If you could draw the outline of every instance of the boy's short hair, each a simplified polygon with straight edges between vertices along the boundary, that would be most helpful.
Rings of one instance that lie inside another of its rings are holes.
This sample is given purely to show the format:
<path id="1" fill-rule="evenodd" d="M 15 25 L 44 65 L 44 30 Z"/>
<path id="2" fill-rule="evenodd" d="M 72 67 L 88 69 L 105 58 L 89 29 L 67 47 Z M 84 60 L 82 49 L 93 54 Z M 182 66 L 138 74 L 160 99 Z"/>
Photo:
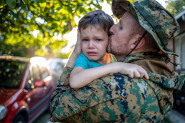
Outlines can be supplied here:
<path id="1" fill-rule="evenodd" d="M 81 18 L 79 22 L 78 27 L 79 30 L 84 29 L 85 29 L 90 26 L 98 26 L 104 29 L 105 33 L 106 31 L 109 36 L 110 34 L 109 30 L 114 23 L 114 22 L 111 16 L 105 13 L 104 11 L 100 10 L 94 10 L 96 11 L 92 11 L 87 14 Z"/>

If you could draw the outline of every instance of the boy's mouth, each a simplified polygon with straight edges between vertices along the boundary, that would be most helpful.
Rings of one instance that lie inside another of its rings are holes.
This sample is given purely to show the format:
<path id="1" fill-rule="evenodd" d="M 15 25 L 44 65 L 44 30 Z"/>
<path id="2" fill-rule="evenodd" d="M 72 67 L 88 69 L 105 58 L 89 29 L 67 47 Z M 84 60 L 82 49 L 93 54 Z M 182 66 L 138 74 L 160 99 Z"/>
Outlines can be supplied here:
<path id="1" fill-rule="evenodd" d="M 95 52 L 88 52 L 86 53 L 90 56 L 96 56 L 98 54 Z"/>

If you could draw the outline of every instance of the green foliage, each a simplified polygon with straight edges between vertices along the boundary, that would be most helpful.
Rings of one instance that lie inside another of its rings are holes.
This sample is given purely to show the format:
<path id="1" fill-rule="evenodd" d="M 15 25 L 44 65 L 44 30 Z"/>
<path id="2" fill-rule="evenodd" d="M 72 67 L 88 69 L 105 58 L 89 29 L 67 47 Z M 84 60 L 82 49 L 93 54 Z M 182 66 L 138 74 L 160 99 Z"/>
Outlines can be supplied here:
<path id="1" fill-rule="evenodd" d="M 184 9 L 185 9 L 185 8 L 182 7 L 185 7 L 185 0 L 168 0 L 167 3 L 166 9 L 170 11 L 173 15 L 175 15 L 180 12 Z"/>
<path id="2" fill-rule="evenodd" d="M 101 9 L 100 2 L 102 2 L 105 0 L 1 0 L 0 3 L 0 54 L 7 54 L 25 56 L 30 57 L 35 55 L 46 56 L 59 56 L 61 48 L 65 46 L 68 42 L 63 37 L 63 35 L 69 32 L 72 28 L 77 26 L 76 21 L 75 23 L 74 17 L 80 17 L 91 11 L 95 9 Z M 55 39 L 53 37 L 58 35 L 62 35 L 61 40 Z M 106 0 L 110 4 L 111 0 Z M 37 35 L 33 34 L 38 31 Z"/>
<path id="3" fill-rule="evenodd" d="M 139 1 L 137 0 L 127 0 L 130 1 L 132 3 L 136 1 Z"/>

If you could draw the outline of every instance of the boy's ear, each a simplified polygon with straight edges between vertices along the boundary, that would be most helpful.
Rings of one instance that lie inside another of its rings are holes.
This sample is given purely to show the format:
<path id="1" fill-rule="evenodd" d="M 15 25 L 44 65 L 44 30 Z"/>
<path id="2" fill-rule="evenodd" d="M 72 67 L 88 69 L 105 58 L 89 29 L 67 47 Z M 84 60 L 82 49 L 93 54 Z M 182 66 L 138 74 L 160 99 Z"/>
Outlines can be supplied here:
<path id="1" fill-rule="evenodd" d="M 130 47 L 132 50 L 134 47 L 135 49 L 139 49 L 144 46 L 145 42 L 146 41 L 144 37 L 142 38 L 142 35 L 139 34 L 137 34 L 132 38 L 132 44 L 131 44 L 131 47 Z M 138 42 L 140 41 L 140 43 L 137 45 Z M 136 45 L 138 46 L 135 48 Z M 141 38 L 142 38 L 142 39 Z M 141 40 L 141 41 L 140 40 Z"/>

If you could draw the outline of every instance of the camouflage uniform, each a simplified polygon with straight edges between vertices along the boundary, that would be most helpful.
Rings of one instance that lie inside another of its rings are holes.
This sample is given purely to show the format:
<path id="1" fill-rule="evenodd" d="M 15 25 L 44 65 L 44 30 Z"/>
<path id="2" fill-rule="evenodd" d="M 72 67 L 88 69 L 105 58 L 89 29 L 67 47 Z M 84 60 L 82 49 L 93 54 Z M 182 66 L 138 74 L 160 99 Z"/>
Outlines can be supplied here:
<path id="1" fill-rule="evenodd" d="M 143 79 L 133 79 L 121 74 L 116 73 L 108 75 L 94 81 L 87 86 L 80 89 L 71 89 L 67 83 L 64 87 L 60 80 L 55 92 L 54 92 L 52 96 L 51 107 L 51 121 L 60 121 L 93 122 L 152 122 L 162 122 L 164 114 L 169 111 L 172 107 L 173 103 L 173 90 L 180 90 L 183 84 L 184 75 L 178 76 L 171 72 L 168 68 L 166 64 L 169 60 L 165 55 L 161 55 L 156 53 L 138 53 L 127 57 L 123 61 L 125 62 L 138 64 L 148 71 L 149 76 L 149 80 Z M 65 68 L 65 75 L 69 76 L 71 69 L 69 68 Z"/>
<path id="2" fill-rule="evenodd" d="M 129 78 L 128 76 L 116 73 L 107 75 L 94 81 L 86 86 L 82 88 L 78 89 L 71 89 L 68 83 L 68 81 L 72 68 L 67 67 L 65 68 L 58 85 L 51 98 L 50 111 L 51 109 L 51 121 L 72 122 L 135 122 L 162 122 L 165 114 L 172 108 L 173 104 L 173 91 L 181 89 L 184 83 L 185 75 L 178 75 L 170 71 L 166 64 L 170 61 L 167 54 L 177 55 L 171 51 L 167 48 L 168 40 L 174 37 L 178 34 L 179 30 L 179 25 L 170 13 L 165 10 L 161 5 L 154 0 L 141 0 L 141 2 L 137 2 L 132 5 L 126 0 L 113 0 L 112 7 L 114 15 L 119 18 L 127 11 L 131 13 L 145 30 L 152 35 L 161 50 L 163 54 L 147 52 L 148 53 L 136 53 L 128 56 L 120 62 L 133 63 L 140 65 L 147 71 L 149 75 L 149 79 L 147 80 L 143 78 Z"/>

